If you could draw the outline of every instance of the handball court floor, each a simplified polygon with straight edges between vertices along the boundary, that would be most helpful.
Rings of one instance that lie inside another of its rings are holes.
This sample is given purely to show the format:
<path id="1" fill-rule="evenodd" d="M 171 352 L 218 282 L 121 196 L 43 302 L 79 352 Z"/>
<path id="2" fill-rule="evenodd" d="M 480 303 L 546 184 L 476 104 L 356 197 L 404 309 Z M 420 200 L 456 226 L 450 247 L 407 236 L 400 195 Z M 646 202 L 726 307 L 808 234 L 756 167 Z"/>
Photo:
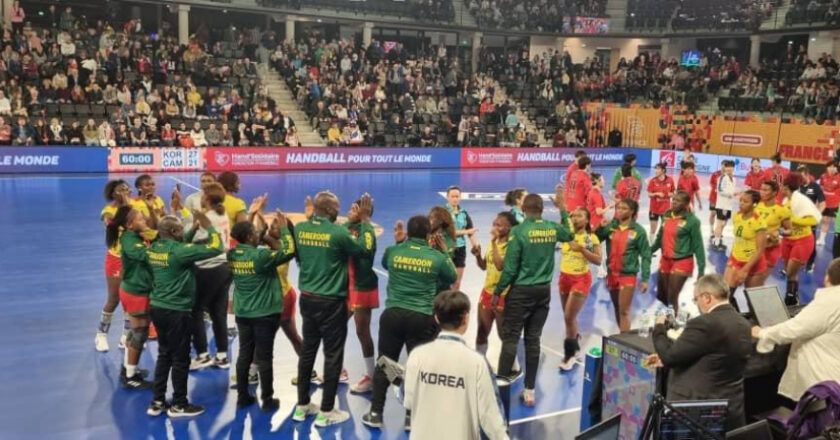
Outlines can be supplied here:
<path id="1" fill-rule="evenodd" d="M 282 407 L 274 414 L 263 414 L 256 406 L 237 412 L 235 391 L 229 389 L 230 370 L 209 369 L 190 374 L 190 400 L 206 407 L 206 413 L 192 420 L 174 421 L 144 414 L 151 397 L 151 391 L 132 392 L 121 389 L 118 380 L 122 351 L 117 348 L 123 314 L 117 310 L 109 336 L 110 352 L 95 353 L 93 339 L 106 291 L 103 277 L 104 233 L 98 214 L 104 202 L 101 193 L 109 175 L 0 176 L 0 227 L 4 232 L 0 272 L 3 306 L 0 310 L 0 385 L 6 397 L 0 401 L 0 439 L 237 439 L 260 438 L 305 439 L 407 439 L 402 429 L 403 409 L 389 391 L 383 431 L 370 430 L 360 423 L 362 414 L 369 409 L 369 395 L 350 395 L 348 385 L 339 386 L 338 405 L 352 413 L 350 422 L 323 429 L 313 427 L 311 419 L 298 425 L 290 421 L 296 393 L 289 379 L 295 374 L 297 358 L 281 331 L 277 334 L 274 362 L 275 386 Z M 385 247 L 393 243 L 392 227 L 396 220 L 427 212 L 432 206 L 446 203 L 440 192 L 450 185 L 460 185 L 466 196 L 462 204 L 479 228 L 479 240 L 486 250 L 491 222 L 497 212 L 506 209 L 502 202 L 504 191 L 521 186 L 532 192 L 551 193 L 565 170 L 555 169 L 467 171 L 448 170 L 256 173 L 242 173 L 242 196 L 247 202 L 260 193 L 269 192 L 269 209 L 280 208 L 285 212 L 302 212 L 303 198 L 325 188 L 334 191 L 341 199 L 343 213 L 362 192 L 370 192 L 375 200 L 374 221 L 385 228 L 378 241 L 376 264 L 380 277 L 381 302 L 384 306 L 386 282 L 379 260 Z M 551 311 L 543 333 L 542 361 L 537 384 L 537 407 L 525 409 L 518 400 L 522 380 L 512 386 L 511 434 L 519 439 L 570 439 L 577 433 L 583 378 L 582 366 L 562 375 L 557 368 L 562 356 L 564 329 L 555 277 Z M 593 276 L 594 289 L 579 317 L 585 350 L 601 344 L 601 337 L 617 331 L 604 281 Z M 819 252 L 816 272 L 801 275 L 801 293 L 806 302 L 820 285 L 832 249 L 830 240 Z M 199 174 L 156 175 L 158 193 L 167 198 L 177 182 L 188 195 L 198 183 Z M 360 348 L 351 322 L 348 334 L 345 364 L 354 382 L 364 371 Z M 475 302 L 483 284 L 484 276 L 470 255 L 461 289 Z M 652 292 L 635 295 L 634 323 L 654 301 Z M 707 272 L 723 273 L 727 255 L 711 250 Z M 150 340 L 140 366 L 153 371 L 157 343 Z M 488 356 L 495 369 L 500 344 L 493 330 Z M 639 222 L 647 226 L 647 195 L 643 196 Z M 707 208 L 699 212 L 707 239 L 709 235 Z M 383 308 L 374 311 L 372 330 L 376 342 L 378 318 Z M 472 319 L 466 339 L 473 345 L 476 321 Z M 770 281 L 785 288 L 777 267 Z M 690 280 L 683 292 L 685 303 L 691 303 Z M 708 176 L 700 175 L 701 183 L 707 201 Z M 239 342 L 235 338 L 230 352 L 235 360 Z M 595 169 L 610 179 L 614 169 Z M 547 210 L 546 218 L 557 219 L 557 210 Z M 655 286 L 657 262 L 655 257 L 651 285 Z M 293 263 L 290 275 L 296 285 L 297 269 Z M 732 235 L 730 225 L 724 233 L 731 245 Z M 133 184 L 134 175 L 118 175 Z M 324 370 L 320 354 L 315 369 Z M 312 401 L 319 402 L 321 392 L 316 390 Z M 652 170 L 641 170 L 647 180 Z"/>

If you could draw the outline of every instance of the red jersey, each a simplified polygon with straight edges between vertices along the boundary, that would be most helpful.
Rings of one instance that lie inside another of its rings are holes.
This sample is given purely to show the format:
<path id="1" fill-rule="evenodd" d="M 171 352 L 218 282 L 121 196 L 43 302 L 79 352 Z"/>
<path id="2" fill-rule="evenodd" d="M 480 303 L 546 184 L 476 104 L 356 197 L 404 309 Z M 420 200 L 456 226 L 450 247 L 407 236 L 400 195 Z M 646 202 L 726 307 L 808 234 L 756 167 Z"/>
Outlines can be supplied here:
<path id="1" fill-rule="evenodd" d="M 716 204 L 718 180 L 722 174 L 722 170 L 718 170 L 713 173 L 710 178 L 710 195 L 709 197 L 710 205 L 712 208 Z"/>
<path id="2" fill-rule="evenodd" d="M 784 180 L 790 173 L 789 169 L 781 166 L 776 167 L 772 166 L 765 170 L 765 180 L 773 180 L 777 182 L 780 188 L 781 188 Z M 781 190 L 777 193 L 777 203 L 781 203 L 783 201 L 784 197 Z"/>
<path id="3" fill-rule="evenodd" d="M 693 206 L 695 195 L 699 192 L 700 188 L 698 179 L 696 175 L 689 177 L 681 173 L 678 180 L 677 188 L 678 190 L 687 192 L 689 195 L 692 206 Z"/>
<path id="4" fill-rule="evenodd" d="M 620 179 L 616 187 L 616 195 L 618 199 L 631 199 L 638 202 L 641 190 L 641 182 L 631 176 Z"/>
<path id="5" fill-rule="evenodd" d="M 759 192 L 762 185 L 766 180 L 766 175 L 764 171 L 760 171 L 756 172 L 751 170 L 745 177 L 745 184 L 748 188 Z"/>
<path id="6" fill-rule="evenodd" d="M 579 170 L 579 165 L 578 167 L 577 159 L 575 159 L 567 168 L 566 177 L 567 175 L 567 181 L 572 178 L 571 177 L 575 171 Z"/>
<path id="7" fill-rule="evenodd" d="M 840 203 L 840 173 L 836 173 L 832 175 L 825 173 L 820 177 L 820 185 L 822 188 L 825 198 L 826 208 L 833 209 L 837 208 Z"/>
<path id="8" fill-rule="evenodd" d="M 576 170 L 568 177 L 566 189 L 566 200 L 567 210 L 570 212 L 579 207 L 586 208 L 586 198 L 592 188 L 591 178 L 587 172 L 582 170 Z"/>
<path id="9" fill-rule="evenodd" d="M 648 192 L 650 196 L 650 213 L 658 215 L 663 215 L 671 206 L 671 197 L 675 190 L 675 185 L 673 179 L 666 175 L 662 179 L 655 177 L 651 179 L 648 184 Z M 663 193 L 663 196 L 653 196 L 652 193 Z"/>
<path id="10" fill-rule="evenodd" d="M 586 208 L 590 215 L 590 226 L 592 231 L 601 226 L 601 222 L 603 218 L 603 214 L 599 215 L 596 209 L 604 209 L 606 206 L 605 200 L 600 188 L 592 187 L 586 200 Z"/>

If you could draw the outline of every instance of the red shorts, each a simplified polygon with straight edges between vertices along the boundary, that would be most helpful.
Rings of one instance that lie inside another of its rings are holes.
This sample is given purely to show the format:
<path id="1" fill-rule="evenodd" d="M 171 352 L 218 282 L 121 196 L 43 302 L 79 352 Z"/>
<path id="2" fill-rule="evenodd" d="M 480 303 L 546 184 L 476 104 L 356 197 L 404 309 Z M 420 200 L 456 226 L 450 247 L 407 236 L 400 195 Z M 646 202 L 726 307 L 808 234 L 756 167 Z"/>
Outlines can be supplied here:
<path id="1" fill-rule="evenodd" d="M 608 290 L 612 291 L 615 290 L 619 290 L 625 287 L 630 287 L 635 288 L 635 285 L 638 278 L 634 275 L 628 275 L 614 274 L 610 273 L 607 277 L 606 282 Z"/>
<path id="2" fill-rule="evenodd" d="M 559 288 L 561 295 L 567 295 L 573 292 L 584 295 L 588 295 L 592 284 L 590 271 L 583 274 L 574 274 L 560 273 Z"/>
<path id="3" fill-rule="evenodd" d="M 485 290 L 482 290 L 480 297 L 479 302 L 482 307 L 487 310 L 492 310 L 492 300 L 494 295 L 492 293 Z M 495 310 L 498 311 L 504 311 L 505 295 L 500 295 L 499 301 Z"/>
<path id="4" fill-rule="evenodd" d="M 687 276 L 691 276 L 693 274 L 694 266 L 694 258 L 689 257 L 678 260 L 671 259 L 663 256 L 660 261 L 660 272 L 668 274 L 674 273 Z"/>
<path id="5" fill-rule="evenodd" d="M 120 257 L 112 255 L 110 252 L 106 252 L 105 262 L 104 264 L 105 276 L 108 278 L 120 278 L 122 266 Z"/>
<path id="6" fill-rule="evenodd" d="M 296 312 L 297 293 L 293 287 L 290 287 L 288 291 L 283 295 L 283 299 L 284 305 L 283 310 L 281 314 L 281 320 L 285 321 L 292 319 Z"/>
<path id="7" fill-rule="evenodd" d="M 150 299 L 149 296 L 137 295 L 127 292 L 120 288 L 119 291 L 120 300 L 125 313 L 133 317 L 143 317 L 148 316 L 150 303 Z"/>
<path id="8" fill-rule="evenodd" d="M 378 288 L 367 291 L 359 291 L 351 288 L 348 293 L 347 301 L 348 309 L 351 311 L 362 309 L 374 309 L 379 307 L 379 293 Z"/>
<path id="9" fill-rule="evenodd" d="M 778 246 L 769 247 L 765 249 L 764 257 L 765 263 L 768 268 L 774 267 L 781 257 L 782 249 L 781 245 L 776 245 Z"/>
<path id="10" fill-rule="evenodd" d="M 815 243 L 814 234 L 809 235 L 809 236 L 797 239 L 783 238 L 781 247 L 782 249 L 782 259 L 785 261 L 793 260 L 803 264 L 807 263 L 815 247 Z"/>
<path id="11" fill-rule="evenodd" d="M 767 269 L 766 259 L 760 258 L 757 263 L 753 266 L 748 275 L 751 276 L 764 273 Z M 744 267 L 747 263 L 739 261 L 732 256 L 731 255 L 727 263 L 727 266 L 731 266 L 738 270 Z"/>

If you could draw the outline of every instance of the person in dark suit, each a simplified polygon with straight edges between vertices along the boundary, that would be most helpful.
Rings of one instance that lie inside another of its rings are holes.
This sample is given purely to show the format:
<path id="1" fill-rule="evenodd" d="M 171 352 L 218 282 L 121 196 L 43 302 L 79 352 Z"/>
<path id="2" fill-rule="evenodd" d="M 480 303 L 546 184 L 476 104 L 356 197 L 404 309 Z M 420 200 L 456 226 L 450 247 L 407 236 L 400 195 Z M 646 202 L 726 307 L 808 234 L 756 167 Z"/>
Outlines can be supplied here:
<path id="1" fill-rule="evenodd" d="M 728 400 L 727 431 L 745 425 L 744 402 L 744 373 L 748 358 L 753 349 L 750 324 L 729 304 L 729 288 L 718 274 L 701 276 L 695 284 L 694 299 L 702 315 L 690 320 L 676 341 L 669 338 L 664 316 L 658 320 L 653 332 L 653 339 L 656 352 L 648 358 L 648 363 L 669 368 L 666 399 L 669 401 L 723 399 Z"/>

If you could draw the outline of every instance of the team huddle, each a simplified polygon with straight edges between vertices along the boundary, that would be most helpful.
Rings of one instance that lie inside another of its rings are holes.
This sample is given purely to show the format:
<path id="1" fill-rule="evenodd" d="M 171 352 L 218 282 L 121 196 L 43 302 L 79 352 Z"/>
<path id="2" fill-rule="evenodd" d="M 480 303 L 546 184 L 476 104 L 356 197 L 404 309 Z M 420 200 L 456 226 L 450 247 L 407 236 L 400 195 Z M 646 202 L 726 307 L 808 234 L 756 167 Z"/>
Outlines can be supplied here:
<path id="1" fill-rule="evenodd" d="M 298 356 L 298 373 L 292 380 L 299 394 L 292 419 L 299 422 L 314 414 L 316 427 L 348 421 L 350 415 L 335 405 L 337 385 L 351 381 L 343 365 L 348 321 L 353 318 L 365 365 L 365 374 L 349 388 L 352 393 L 372 392 L 371 409 L 361 419 L 368 427 L 381 427 L 389 380 L 375 362 L 370 312 L 380 306 L 379 279 L 373 267 L 377 257 L 376 233 L 370 221 L 374 211 L 373 199 L 366 193 L 353 203 L 339 225 L 339 199 L 327 190 L 305 200 L 302 218 L 266 211 L 268 195 L 257 196 L 249 206 L 237 196 L 241 182 L 234 172 L 201 175 L 201 190 L 184 198 L 177 186 L 167 204 L 156 192 L 154 177 L 144 174 L 135 179 L 136 198 L 125 180 L 110 180 L 103 191 L 108 203 L 100 214 L 107 230 L 105 268 L 108 292 L 94 344 L 99 352 L 109 350 L 107 336 L 117 304 L 122 304 L 126 320 L 120 344 L 125 350 L 120 380 L 125 388 L 154 390 L 147 412 L 150 416 L 188 417 L 203 413 L 203 408 L 187 401 L 187 381 L 190 369 L 230 368 L 229 337 L 240 337 L 234 377 L 238 408 L 258 403 L 248 386 L 260 383 L 259 405 L 267 412 L 280 407 L 274 393 L 272 361 L 276 331 L 281 328 Z M 677 310 L 680 291 L 697 266 L 698 277 L 706 270 L 705 244 L 697 212 L 703 208 L 691 154 L 683 161 L 676 185 L 663 163 L 656 165 L 655 177 L 644 183 L 631 153 L 613 177 L 610 190 L 604 195 L 605 177 L 591 171 L 592 160 L 581 150 L 549 200 L 560 212 L 556 221 L 543 218 L 543 198 L 520 187 L 507 192 L 506 209 L 496 215 L 490 230 L 491 240 L 483 250 L 470 215 L 460 206 L 461 190 L 454 186 L 446 190 L 447 203 L 394 225 L 394 243 L 378 259 L 388 275 L 385 308 L 380 317 L 377 354 L 397 361 L 404 346 L 409 351 L 436 338 L 440 330 L 433 313 L 434 298 L 444 291 L 459 291 L 469 253 L 486 276 L 479 299 L 476 350 L 484 356 L 494 323 L 503 345 L 496 374 L 514 381 L 521 375 L 515 352 L 524 331 L 525 357 L 523 403 L 533 407 L 542 328 L 547 318 L 558 246 L 561 254 L 559 288 L 566 330 L 561 371 L 573 370 L 581 355 L 578 315 L 593 288 L 592 265 L 605 281 L 620 331 L 630 331 L 633 294 L 649 290 L 652 255 L 661 251 L 656 297 Z M 711 247 L 723 252 L 722 233 L 731 218 L 735 239 L 724 276 L 731 290 L 762 285 L 780 258 L 787 278 L 786 302 L 798 303 L 798 275 L 803 267 L 812 270 L 816 244 L 822 245 L 840 200 L 840 177 L 833 163 L 818 181 L 805 169 L 789 172 L 778 157 L 766 171 L 756 159 L 743 187 L 736 185 L 733 162 L 725 161 L 711 179 L 710 209 Z M 149 338 L 159 340 L 153 384 L 137 365 Z M 640 195 L 646 189 L 650 199 L 649 232 L 637 222 Z M 321 405 L 310 402 L 310 384 L 322 384 Z M 299 267 L 298 292 L 287 275 L 293 259 Z M 313 370 L 317 351 L 323 342 L 323 377 Z M 210 355 L 205 320 L 211 321 L 216 354 Z M 173 399 L 166 401 L 167 381 L 172 377 Z M 297 307 L 302 318 L 302 336 L 296 323 Z M 410 430 L 411 418 L 407 410 L 404 427 Z M 814 238 L 822 221 L 821 240 Z"/>

